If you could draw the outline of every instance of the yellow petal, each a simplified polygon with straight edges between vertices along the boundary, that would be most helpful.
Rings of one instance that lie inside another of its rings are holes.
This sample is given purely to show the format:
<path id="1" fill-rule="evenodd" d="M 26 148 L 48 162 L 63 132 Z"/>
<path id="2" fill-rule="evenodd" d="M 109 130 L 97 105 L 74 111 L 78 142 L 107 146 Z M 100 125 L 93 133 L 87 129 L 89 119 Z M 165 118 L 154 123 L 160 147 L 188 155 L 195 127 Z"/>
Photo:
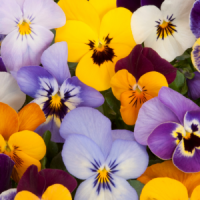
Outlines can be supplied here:
<path id="1" fill-rule="evenodd" d="M 10 136 L 14 133 L 18 131 L 19 125 L 19 123 L 18 116 L 15 110 L 6 104 L 0 102 L 0 134 L 5 138 L 3 139 L 8 140 Z"/>
<path id="2" fill-rule="evenodd" d="M 163 86 L 168 87 L 168 83 L 165 77 L 165 76 L 158 72 L 152 71 L 153 72 L 149 72 L 140 77 L 139 81 L 138 82 L 138 86 L 139 84 L 141 88 L 145 87 L 144 90 L 147 90 L 146 93 L 154 97 L 158 96 L 159 91 Z"/>
<path id="3" fill-rule="evenodd" d="M 97 11 L 99 14 L 100 18 L 101 18 L 110 10 L 116 8 L 116 0 L 91 0 L 89 1 Z"/>
<path id="4" fill-rule="evenodd" d="M 46 152 L 46 146 L 44 142 L 43 138 L 36 133 L 31 131 L 22 131 L 12 135 L 9 139 L 8 144 L 11 149 L 11 150 L 16 149 L 16 152 L 22 152 L 35 159 L 40 160 L 45 156 Z"/>
<path id="5" fill-rule="evenodd" d="M 31 103 L 27 105 L 18 113 L 19 119 L 19 131 L 26 130 L 34 131 L 37 127 L 46 121 L 45 115 L 44 114 L 40 107 L 40 106 L 35 103 Z"/>
<path id="6" fill-rule="evenodd" d="M 137 180 L 145 184 L 149 182 L 151 180 L 155 178 L 162 177 L 166 177 L 174 179 L 179 181 L 183 184 L 184 184 L 188 191 L 189 197 L 190 197 L 194 188 L 200 184 L 200 172 L 196 173 L 185 173 L 181 171 L 176 167 L 174 165 L 172 161 L 170 160 L 171 161 L 166 161 L 162 163 L 155 164 L 147 168 L 146 170 Z"/>
<path id="7" fill-rule="evenodd" d="M 199 186 L 196 187 L 192 193 L 191 200 L 200 200 L 200 184 L 199 182 Z"/>
<path id="8" fill-rule="evenodd" d="M 88 1 L 84 0 L 60 0 L 57 4 L 61 7 L 65 14 L 67 20 L 74 20 L 81 21 L 87 24 L 97 33 L 99 32 L 100 22 L 100 20 L 99 16 L 97 12 L 94 8 Z"/>
<path id="9" fill-rule="evenodd" d="M 5 149 L 6 145 L 6 143 L 2 135 L 0 135 L 0 153 L 3 153 Z"/>
<path id="10" fill-rule="evenodd" d="M 22 191 L 18 193 L 16 194 L 18 195 L 16 195 L 14 200 L 39 200 L 41 199 L 32 193 L 28 191 Z"/>
<path id="11" fill-rule="evenodd" d="M 70 20 L 69 19 L 63 27 L 57 29 L 56 32 L 55 42 L 67 41 L 69 51 L 68 52 L 68 61 L 71 62 L 79 62 L 80 59 L 88 52 L 89 52 L 91 47 L 89 45 L 90 41 L 98 41 L 98 35 L 86 24 L 80 21 Z"/>
<path id="12" fill-rule="evenodd" d="M 119 100 L 120 100 L 120 97 L 123 92 L 128 91 L 136 84 L 136 80 L 134 76 L 127 71 L 128 70 L 122 69 L 124 70 L 120 70 L 112 77 L 111 81 L 111 85 L 112 91 L 115 97 Z"/>
<path id="13" fill-rule="evenodd" d="M 54 184 L 47 188 L 47 189 L 42 196 L 42 200 L 72 200 L 71 194 L 67 188 L 60 184 Z"/>
<path id="14" fill-rule="evenodd" d="M 106 61 L 102 64 L 100 66 L 94 63 L 93 58 L 92 60 L 93 51 L 91 51 L 84 56 L 80 61 L 76 69 L 76 76 L 84 83 L 100 91 L 106 90 L 110 88 L 111 87 L 110 83 L 111 79 L 115 73 L 115 65 L 118 60 L 125 57 L 130 53 L 132 49 L 129 46 L 117 44 L 113 44 L 108 46 L 113 49 L 115 54 L 115 57 L 113 58 L 113 62 L 109 61 Z"/>
<path id="15" fill-rule="evenodd" d="M 147 183 L 144 187 L 141 194 L 140 199 L 141 200 L 154 200 L 152 199 L 161 200 L 188 200 L 188 197 L 187 190 L 184 185 L 180 182 L 176 180 L 168 178 L 156 178 Z"/>
<path id="16" fill-rule="evenodd" d="M 124 44 L 130 46 L 132 49 L 136 44 L 133 37 L 131 29 L 131 21 L 132 13 L 128 9 L 120 7 L 121 8 L 116 8 L 110 11 L 106 14 L 104 16 L 101 23 L 100 32 L 100 40 L 101 40 L 107 36 L 109 35 L 109 38 L 112 38 L 111 43 L 116 44 Z"/>

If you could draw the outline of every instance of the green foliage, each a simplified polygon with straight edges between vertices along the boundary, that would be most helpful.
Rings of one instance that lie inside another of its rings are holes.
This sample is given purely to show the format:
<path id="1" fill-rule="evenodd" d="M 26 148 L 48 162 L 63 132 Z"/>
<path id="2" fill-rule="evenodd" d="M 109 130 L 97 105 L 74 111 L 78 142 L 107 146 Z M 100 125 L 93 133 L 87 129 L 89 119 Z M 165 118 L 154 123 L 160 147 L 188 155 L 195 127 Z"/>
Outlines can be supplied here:
<path id="1" fill-rule="evenodd" d="M 144 184 L 137 180 L 128 180 L 129 184 L 135 189 L 138 195 L 138 197 L 139 197 L 141 193 L 144 186 Z"/>
<path id="2" fill-rule="evenodd" d="M 62 159 L 61 152 L 57 154 L 52 160 L 50 166 L 50 168 L 55 169 L 59 169 L 65 171 L 67 171 Z"/>

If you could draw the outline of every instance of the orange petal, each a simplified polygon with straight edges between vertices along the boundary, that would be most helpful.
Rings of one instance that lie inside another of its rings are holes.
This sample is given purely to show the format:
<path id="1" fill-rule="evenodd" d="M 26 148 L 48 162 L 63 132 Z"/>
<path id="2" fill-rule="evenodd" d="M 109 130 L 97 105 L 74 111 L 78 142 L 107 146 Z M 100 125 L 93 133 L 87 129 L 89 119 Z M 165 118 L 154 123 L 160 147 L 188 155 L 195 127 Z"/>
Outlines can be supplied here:
<path id="1" fill-rule="evenodd" d="M 32 193 L 28 191 L 22 191 L 18 193 L 16 194 L 18 195 L 16 195 L 14 200 L 39 200 L 41 199 Z"/>
<path id="2" fill-rule="evenodd" d="M 40 107 L 35 103 L 31 103 L 27 105 L 18 113 L 19 119 L 19 131 L 28 130 L 33 131 L 40 125 L 46 121 L 45 115 L 44 114 Z"/>
<path id="3" fill-rule="evenodd" d="M 198 186 L 200 183 L 200 172 L 196 173 L 185 173 L 181 171 L 173 165 L 172 161 L 164 161 L 166 162 L 156 164 L 149 167 L 147 169 L 142 176 L 140 176 L 137 180 L 145 184 L 151 180 L 155 178 L 162 177 L 166 177 L 174 179 L 179 181 L 187 188 L 189 196 L 191 196 L 192 192 L 196 186 Z"/>
<path id="4" fill-rule="evenodd" d="M 0 153 L 3 153 L 5 151 L 6 143 L 2 135 L 0 135 Z"/>
<path id="5" fill-rule="evenodd" d="M 54 184 L 47 188 L 47 189 L 42 196 L 42 200 L 72 200 L 72 198 L 71 194 L 67 188 L 60 184 Z"/>
<path id="6" fill-rule="evenodd" d="M 19 125 L 18 115 L 17 114 L 15 110 L 6 104 L 0 102 L 0 132 L 2 136 L 3 136 L 5 140 L 8 140 L 10 136 L 14 133 L 18 131 Z"/>

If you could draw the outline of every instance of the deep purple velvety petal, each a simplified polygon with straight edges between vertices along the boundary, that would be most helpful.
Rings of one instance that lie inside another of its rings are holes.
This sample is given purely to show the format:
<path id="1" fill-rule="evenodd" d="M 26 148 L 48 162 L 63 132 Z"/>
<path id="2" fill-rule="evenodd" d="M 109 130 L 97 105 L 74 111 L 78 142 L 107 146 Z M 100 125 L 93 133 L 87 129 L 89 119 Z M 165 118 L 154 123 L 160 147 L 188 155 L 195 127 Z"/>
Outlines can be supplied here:
<path id="1" fill-rule="evenodd" d="M 50 186 L 54 184 L 60 184 L 64 186 L 71 192 L 75 191 L 74 190 L 77 186 L 77 182 L 75 178 L 74 178 L 66 172 L 61 170 L 55 169 L 45 169 L 41 171 L 40 170 L 39 175 L 40 175 L 44 178 L 46 182 L 45 186 L 45 190 Z"/>
<path id="2" fill-rule="evenodd" d="M 17 187 L 17 192 L 19 192 L 25 190 L 26 190 L 34 194 L 40 198 L 45 190 L 45 181 L 44 177 L 41 176 L 38 172 L 38 170 L 36 166 L 35 165 L 31 165 L 26 171 L 20 180 Z"/>
<path id="3" fill-rule="evenodd" d="M 197 0 L 194 4 L 190 14 L 190 28 L 192 32 L 196 37 L 197 38 L 199 38 L 200 36 L 200 0 Z"/>
<path id="4" fill-rule="evenodd" d="M 0 193 L 1 193 L 6 190 L 10 187 L 10 179 L 12 171 L 14 164 L 14 163 L 8 156 L 4 154 L 0 154 Z"/>
<path id="5" fill-rule="evenodd" d="M 193 79 L 187 79 L 188 91 L 188 95 L 191 99 L 195 100 L 199 98 L 200 98 L 200 74 L 197 70 L 195 73 L 194 71 L 195 75 Z"/>
<path id="6" fill-rule="evenodd" d="M 189 153 L 185 151 L 184 146 L 184 145 L 183 141 L 179 143 L 179 144 L 175 150 L 173 156 L 173 162 L 176 167 L 183 171 L 187 173 L 192 172 L 192 173 L 199 172 L 200 170 L 200 151 L 199 149 L 195 149 L 193 153 Z"/>
<path id="7" fill-rule="evenodd" d="M 7 72 L 7 70 L 5 66 L 1 57 L 0 58 L 0 72 Z"/>
<path id="8" fill-rule="evenodd" d="M 164 123 L 155 128 L 148 138 L 148 145 L 150 149 L 155 155 L 164 160 L 171 159 L 174 151 L 177 145 L 180 141 L 182 138 L 182 132 L 184 132 L 184 128 L 182 125 L 175 123 L 169 122 L 171 123 Z"/>
<path id="9" fill-rule="evenodd" d="M 160 8 L 162 3 L 163 3 L 164 0 L 141 0 L 141 6 L 150 5 L 154 5 L 158 7 L 159 8 Z"/>
<path id="10" fill-rule="evenodd" d="M 140 2 L 140 0 L 117 0 L 117 7 L 124 7 L 128 9 L 132 12 L 136 11 L 141 5 Z"/>
<path id="11" fill-rule="evenodd" d="M 185 97 L 179 93 L 171 89 L 166 87 L 162 87 L 160 90 L 158 97 L 160 101 L 174 113 L 178 118 L 182 125 L 183 125 L 183 123 L 184 115 L 185 115 L 187 111 L 200 111 L 200 107 L 197 106 L 194 102 L 189 99 Z"/>
<path id="12" fill-rule="evenodd" d="M 7 190 L 0 194 L 0 200 L 14 200 L 15 196 L 16 196 L 17 192 L 16 188 L 11 189 Z"/>

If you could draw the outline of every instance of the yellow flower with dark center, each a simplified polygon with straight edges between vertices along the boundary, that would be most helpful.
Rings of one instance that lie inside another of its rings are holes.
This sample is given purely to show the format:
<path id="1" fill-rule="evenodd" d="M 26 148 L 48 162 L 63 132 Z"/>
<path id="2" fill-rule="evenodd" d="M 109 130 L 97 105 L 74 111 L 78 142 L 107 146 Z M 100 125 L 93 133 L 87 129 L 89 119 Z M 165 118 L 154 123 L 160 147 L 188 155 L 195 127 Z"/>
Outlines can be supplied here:
<path id="1" fill-rule="evenodd" d="M 15 163 L 12 174 L 12 177 L 17 183 L 28 167 L 33 164 L 37 166 L 39 171 L 41 169 L 41 165 L 39 161 L 43 158 L 46 152 L 46 148 L 45 144 L 43 140 L 37 133 L 33 132 L 38 126 L 46 121 L 45 117 L 42 111 L 38 105 L 34 103 L 29 104 L 26 106 L 17 114 L 15 110 L 10 107 L 6 104 L 0 102 L 0 116 L 1 120 L 0 127 L 0 152 L 9 156 Z"/>
<path id="2" fill-rule="evenodd" d="M 68 43 L 69 53 L 68 62 L 79 62 L 76 71 L 76 76 L 84 83 L 100 91 L 110 88 L 110 81 L 115 72 L 114 68 L 115 64 L 118 60 L 127 56 L 135 45 L 136 44 L 132 35 L 130 23 L 132 14 L 128 9 L 122 8 L 115 8 L 113 0 L 106 1 L 94 0 L 90 1 L 76 0 L 60 0 L 58 4 L 63 10 L 65 12 L 67 20 L 66 24 L 62 27 L 56 30 L 56 35 L 55 42 L 65 41 Z"/>

